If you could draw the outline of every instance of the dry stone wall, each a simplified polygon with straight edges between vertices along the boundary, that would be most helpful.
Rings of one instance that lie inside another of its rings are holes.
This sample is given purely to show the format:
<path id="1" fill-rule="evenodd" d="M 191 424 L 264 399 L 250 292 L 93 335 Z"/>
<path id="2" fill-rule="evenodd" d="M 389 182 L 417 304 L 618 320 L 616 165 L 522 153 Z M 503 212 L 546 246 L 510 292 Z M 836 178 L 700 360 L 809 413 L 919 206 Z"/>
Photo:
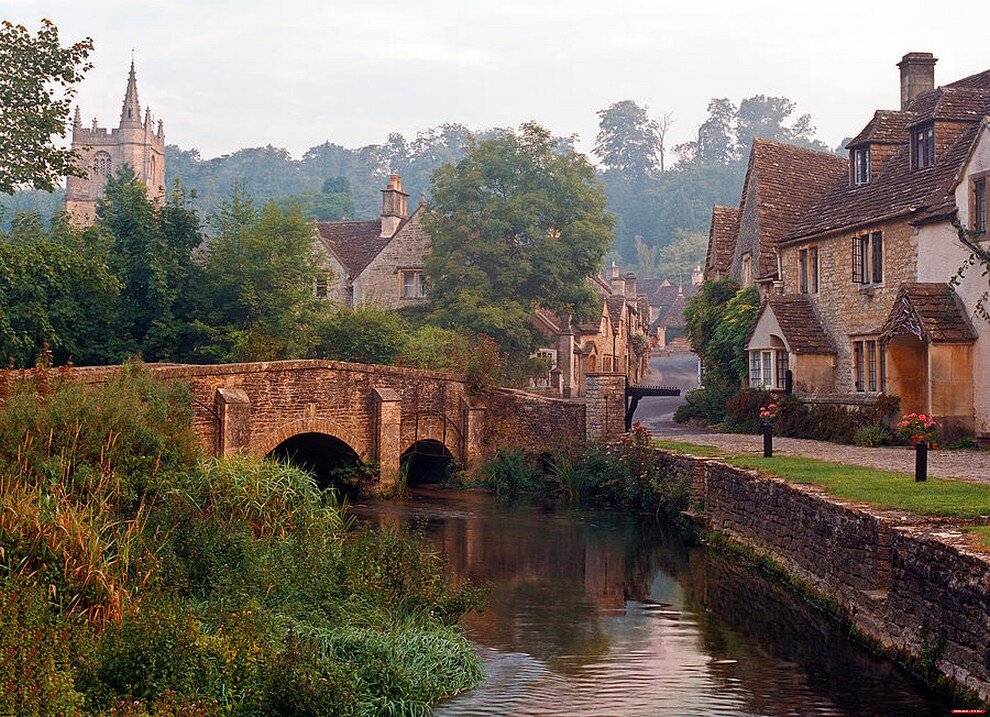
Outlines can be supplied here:
<path id="1" fill-rule="evenodd" d="M 858 631 L 894 654 L 903 654 L 918 660 L 933 662 L 941 673 L 986 700 L 990 700 L 990 556 L 971 549 L 964 543 L 958 522 L 927 518 L 894 511 L 883 511 L 834 499 L 815 487 L 791 484 L 717 461 L 662 452 L 667 468 L 691 480 L 699 518 L 704 525 L 772 560 L 840 605 Z"/>

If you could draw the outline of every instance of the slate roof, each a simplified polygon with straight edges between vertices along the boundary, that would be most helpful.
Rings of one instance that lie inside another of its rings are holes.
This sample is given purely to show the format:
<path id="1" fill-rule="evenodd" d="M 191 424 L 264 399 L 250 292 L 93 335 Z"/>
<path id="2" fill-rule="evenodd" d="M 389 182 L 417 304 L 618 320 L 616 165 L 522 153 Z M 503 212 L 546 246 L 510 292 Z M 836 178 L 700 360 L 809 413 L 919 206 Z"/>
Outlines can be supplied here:
<path id="1" fill-rule="evenodd" d="M 626 300 L 624 296 L 618 295 L 616 296 L 609 296 L 606 301 L 610 318 L 613 326 L 613 330 L 618 330 L 619 322 L 621 321 L 623 310 L 625 306 Z"/>
<path id="2" fill-rule="evenodd" d="M 919 95 L 905 111 L 879 111 L 863 133 L 846 146 L 853 146 L 872 131 L 887 139 L 897 137 L 897 122 L 903 120 L 906 127 L 931 120 L 969 123 L 948 147 L 937 153 L 935 166 L 922 169 L 912 169 L 909 138 L 905 137 L 900 148 L 884 164 L 881 170 L 867 185 L 851 187 L 846 177 L 836 178 L 833 185 L 790 232 L 784 241 L 797 240 L 840 229 L 851 229 L 857 226 L 903 215 L 915 224 L 950 218 L 956 213 L 954 192 L 959 172 L 967 159 L 985 117 L 990 114 L 990 69 Z M 936 127 L 936 142 L 940 130 Z"/>
<path id="3" fill-rule="evenodd" d="M 390 238 L 381 237 L 381 220 L 370 221 L 336 221 L 316 222 L 320 240 L 339 260 L 352 278 L 360 274 L 389 242 Z"/>
<path id="4" fill-rule="evenodd" d="M 881 332 L 885 340 L 898 334 L 911 333 L 931 343 L 967 343 L 977 339 L 977 334 L 967 317 L 960 299 L 951 286 L 945 283 L 906 283 L 901 286 L 890 314 Z"/>
<path id="5" fill-rule="evenodd" d="M 708 253 L 705 265 L 722 275 L 726 275 L 730 269 L 735 249 L 739 228 L 739 220 L 740 212 L 737 206 L 715 205 L 713 207 L 709 236 Z"/>
<path id="6" fill-rule="evenodd" d="M 751 150 L 744 189 L 753 178 L 756 182 L 756 209 L 760 246 L 757 278 L 775 277 L 777 271 L 774 249 L 777 243 L 790 234 L 799 221 L 839 179 L 846 180 L 848 176 L 848 160 L 840 156 L 755 137 Z"/>
<path id="7" fill-rule="evenodd" d="M 908 142 L 910 138 L 908 127 L 915 119 L 915 114 L 905 110 L 877 110 L 871 120 L 862 131 L 845 145 L 846 149 L 867 143 L 872 144 L 903 144 Z"/>
<path id="8" fill-rule="evenodd" d="M 764 304 L 760 314 L 769 306 L 777 320 L 786 341 L 791 351 L 797 354 L 836 354 L 834 345 L 816 313 L 809 297 L 803 294 L 771 295 Z"/>

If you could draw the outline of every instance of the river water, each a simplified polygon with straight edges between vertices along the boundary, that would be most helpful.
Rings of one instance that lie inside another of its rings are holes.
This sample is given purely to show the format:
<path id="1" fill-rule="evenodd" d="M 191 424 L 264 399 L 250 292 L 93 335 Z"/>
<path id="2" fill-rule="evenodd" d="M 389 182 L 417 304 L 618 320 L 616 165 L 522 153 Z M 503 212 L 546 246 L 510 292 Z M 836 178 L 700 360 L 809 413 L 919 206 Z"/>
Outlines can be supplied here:
<path id="1" fill-rule="evenodd" d="M 482 493 L 422 490 L 403 501 L 358 503 L 353 512 L 376 525 L 420 530 L 447 557 L 454 572 L 493 589 L 483 613 L 464 616 L 461 624 L 485 661 L 487 677 L 483 685 L 436 708 L 436 715 L 602 715 L 611 717 L 673 715 L 945 715 L 950 710 L 889 662 L 877 659 L 848 640 L 836 624 L 781 586 L 726 556 L 706 548 L 686 546 L 675 536 L 665 534 L 648 518 L 571 510 L 552 505 L 506 505 Z"/>

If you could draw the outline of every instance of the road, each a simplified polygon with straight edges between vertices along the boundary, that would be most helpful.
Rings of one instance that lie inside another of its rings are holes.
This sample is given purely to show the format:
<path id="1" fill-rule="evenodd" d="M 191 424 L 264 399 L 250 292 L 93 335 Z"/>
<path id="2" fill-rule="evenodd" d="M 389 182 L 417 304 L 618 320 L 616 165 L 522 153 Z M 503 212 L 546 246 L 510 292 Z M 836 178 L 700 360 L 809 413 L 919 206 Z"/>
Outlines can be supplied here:
<path id="1" fill-rule="evenodd" d="M 654 434 L 674 434 L 687 432 L 684 428 L 672 421 L 673 412 L 685 401 L 684 394 L 697 387 L 698 358 L 692 353 L 678 353 L 670 356 L 655 356 L 651 358 L 650 365 L 651 371 L 644 383 L 681 388 L 681 397 L 647 397 L 640 400 L 633 420 L 640 422 Z"/>

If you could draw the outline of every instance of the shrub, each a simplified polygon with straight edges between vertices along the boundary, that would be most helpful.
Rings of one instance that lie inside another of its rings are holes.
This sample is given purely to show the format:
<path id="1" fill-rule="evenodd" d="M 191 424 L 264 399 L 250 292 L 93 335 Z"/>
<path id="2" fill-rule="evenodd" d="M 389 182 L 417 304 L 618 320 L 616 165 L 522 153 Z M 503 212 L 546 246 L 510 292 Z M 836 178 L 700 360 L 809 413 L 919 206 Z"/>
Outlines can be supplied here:
<path id="1" fill-rule="evenodd" d="M 392 364 L 405 343 L 409 326 L 398 313 L 367 306 L 342 308 L 328 315 L 319 328 L 319 340 L 313 355 L 334 360 L 376 364 Z"/>
<path id="2" fill-rule="evenodd" d="M 705 387 L 689 392 L 686 396 L 686 402 L 675 409 L 674 420 L 679 423 L 684 423 L 695 420 L 711 424 L 723 423 L 728 417 L 727 403 L 738 389 L 715 379 L 707 381 Z"/>
<path id="3" fill-rule="evenodd" d="M 539 457 L 522 449 L 516 448 L 499 448 L 487 462 L 480 468 L 479 475 L 481 484 L 494 490 L 497 497 L 522 493 L 539 492 L 545 490 L 546 486 L 542 479 L 542 469 Z"/>
<path id="4" fill-rule="evenodd" d="M 853 441 L 855 445 L 866 447 L 873 447 L 887 445 L 891 442 L 893 437 L 889 429 L 881 424 L 877 423 L 871 423 L 859 427 L 854 434 Z"/>

